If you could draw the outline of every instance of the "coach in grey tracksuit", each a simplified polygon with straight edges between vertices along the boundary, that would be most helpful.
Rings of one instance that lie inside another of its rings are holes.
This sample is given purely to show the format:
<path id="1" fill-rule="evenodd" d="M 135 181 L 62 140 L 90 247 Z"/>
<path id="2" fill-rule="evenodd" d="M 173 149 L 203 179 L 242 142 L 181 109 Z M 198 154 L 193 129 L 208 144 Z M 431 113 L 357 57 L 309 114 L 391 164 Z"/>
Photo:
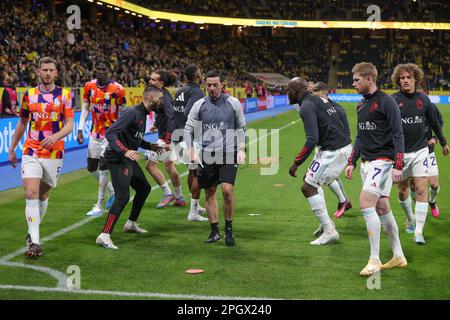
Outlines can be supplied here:
<path id="1" fill-rule="evenodd" d="M 198 169 L 198 176 L 200 187 L 206 189 L 206 207 L 212 231 L 206 243 L 218 242 L 221 238 L 218 225 L 218 208 L 216 196 L 217 185 L 221 183 L 224 204 L 225 226 L 225 241 L 227 245 L 233 246 L 235 242 L 232 232 L 232 221 L 235 207 L 234 186 L 237 170 L 237 164 L 245 161 L 245 119 L 242 106 L 238 99 L 222 93 L 224 79 L 221 72 L 216 69 L 207 73 L 206 78 L 206 85 L 208 93 L 208 97 L 203 98 L 196 102 L 190 111 L 186 125 L 184 137 L 186 144 L 190 148 L 193 161 L 201 163 L 202 168 Z M 194 137 L 201 149 L 201 160 L 192 152 Z"/>

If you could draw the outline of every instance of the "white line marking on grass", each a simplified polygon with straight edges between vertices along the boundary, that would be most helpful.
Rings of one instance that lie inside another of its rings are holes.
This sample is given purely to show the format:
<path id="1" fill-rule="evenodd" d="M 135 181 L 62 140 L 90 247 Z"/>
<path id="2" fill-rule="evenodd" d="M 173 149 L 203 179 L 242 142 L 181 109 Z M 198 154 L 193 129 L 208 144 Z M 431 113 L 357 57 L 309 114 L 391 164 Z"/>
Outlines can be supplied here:
<path id="1" fill-rule="evenodd" d="M 97 217 L 88 217 L 76 223 L 62 229 L 46 237 L 41 240 L 41 244 L 54 239 L 60 236 L 80 227 L 94 219 L 99 218 Z M 10 260 L 24 253 L 26 251 L 25 247 L 20 249 L 12 253 L 0 258 L 0 263 L 9 261 Z"/>
<path id="2" fill-rule="evenodd" d="M 66 274 L 58 271 L 57 270 L 46 267 L 30 265 L 19 263 L 14 262 L 2 261 L 0 265 L 12 267 L 16 267 L 25 268 L 49 274 L 51 276 L 57 280 L 57 284 L 56 288 L 62 289 L 66 289 L 67 287 L 67 279 L 68 279 Z"/>
<path id="3" fill-rule="evenodd" d="M 188 295 L 165 294 L 159 293 L 137 293 L 119 292 L 107 291 L 85 290 L 71 290 L 66 288 L 67 275 L 57 270 L 46 267 L 25 264 L 17 262 L 10 262 L 10 260 L 25 253 L 26 248 L 22 248 L 14 252 L 0 258 L 0 265 L 15 267 L 21 267 L 43 272 L 48 274 L 57 280 L 57 288 L 55 288 L 24 286 L 0 285 L 0 289 L 12 289 L 34 291 L 43 291 L 63 292 L 87 294 L 98 294 L 118 296 L 147 297 L 152 297 L 188 299 L 237 299 L 241 300 L 252 299 L 272 299 L 270 298 L 260 298 L 238 297 L 214 296 Z M 47 242 L 76 229 L 93 220 L 101 216 L 97 216 L 95 217 L 89 217 L 56 232 L 42 239 L 41 243 Z M 272 134 L 271 132 L 248 143 L 250 145 Z M 286 128 L 301 120 L 297 120 L 277 129 L 281 130 Z M 179 176 L 184 178 L 190 171 L 185 171 Z M 154 190 L 159 188 L 161 186 L 157 185 L 151 188 Z M 133 201 L 131 197 L 129 201 Z"/>
<path id="4" fill-rule="evenodd" d="M 252 141 L 247 144 L 250 145 L 251 145 L 268 136 L 272 134 L 272 131 L 271 131 L 268 133 L 263 135 L 257 139 L 253 140 Z M 284 126 L 279 128 L 275 128 L 275 129 L 280 131 L 291 126 L 296 123 L 300 121 L 300 119 L 293 121 Z"/>
<path id="5" fill-rule="evenodd" d="M 30 286 L 4 285 L 0 285 L 0 289 L 5 289 L 20 290 L 38 292 L 58 292 L 79 294 L 102 295 L 106 295 L 124 297 L 138 297 L 176 299 L 188 299 L 211 300 L 282 300 L 280 299 L 261 297 L 249 297 L 227 296 L 211 296 L 207 295 L 185 294 L 170 294 L 147 292 L 127 292 L 113 291 L 73 289 L 44 287 Z"/>

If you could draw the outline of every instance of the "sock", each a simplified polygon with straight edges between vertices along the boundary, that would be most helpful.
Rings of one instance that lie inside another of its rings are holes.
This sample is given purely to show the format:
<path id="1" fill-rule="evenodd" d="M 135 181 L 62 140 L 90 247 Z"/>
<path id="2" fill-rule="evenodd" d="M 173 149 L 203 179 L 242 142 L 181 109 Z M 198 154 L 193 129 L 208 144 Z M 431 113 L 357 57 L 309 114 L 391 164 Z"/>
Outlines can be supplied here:
<path id="1" fill-rule="evenodd" d="M 428 203 L 420 202 L 416 202 L 415 210 L 416 224 L 415 235 L 419 234 L 423 234 L 423 230 L 425 223 L 427 215 L 428 209 Z"/>
<path id="2" fill-rule="evenodd" d="M 415 191 L 411 191 L 410 193 L 412 200 L 416 201 L 416 192 Z"/>
<path id="3" fill-rule="evenodd" d="M 337 181 L 343 194 L 347 201 L 348 198 L 346 193 L 345 190 L 343 182 L 339 179 L 341 178 L 338 178 L 334 180 Z"/>
<path id="4" fill-rule="evenodd" d="M 414 222 L 415 220 L 415 218 L 412 209 L 412 204 L 411 197 L 408 197 L 407 199 L 403 201 L 399 200 L 399 203 L 405 214 L 409 222 Z"/>
<path id="5" fill-rule="evenodd" d="M 183 196 L 182 192 L 182 188 L 180 185 L 179 187 L 175 187 L 175 194 L 176 198 L 184 197 Z"/>
<path id="6" fill-rule="evenodd" d="M 306 199 L 308 202 L 310 206 L 313 213 L 319 221 L 322 226 L 323 226 L 324 230 L 324 232 L 328 232 L 332 230 L 333 228 L 332 224 L 327 211 L 324 199 L 320 194 L 318 194 L 313 196 Z"/>
<path id="7" fill-rule="evenodd" d="M 168 182 L 167 182 L 162 185 L 160 185 L 160 186 L 164 193 L 164 195 L 171 195 L 172 193 L 172 192 L 168 184 Z"/>
<path id="8" fill-rule="evenodd" d="M 111 181 L 109 181 L 107 187 L 109 194 L 111 195 L 115 194 L 115 192 L 112 184 Z"/>
<path id="9" fill-rule="evenodd" d="M 108 176 L 109 172 L 107 170 L 103 170 L 98 174 L 100 174 L 99 185 L 98 196 L 98 200 L 96 206 L 99 208 L 103 208 L 103 204 L 105 196 L 107 186 L 108 186 L 109 179 Z"/>
<path id="10" fill-rule="evenodd" d="M 25 210 L 27 223 L 28 225 L 28 231 L 31 237 L 32 243 L 39 244 L 40 244 L 39 227 L 40 223 L 39 200 L 37 199 L 26 199 L 26 208 Z"/>
<path id="11" fill-rule="evenodd" d="M 110 212 L 106 220 L 102 233 L 111 234 L 118 219 L 118 216 L 115 215 Z"/>
<path id="12" fill-rule="evenodd" d="M 42 223 L 47 211 L 48 205 L 48 197 L 47 199 L 43 201 L 39 200 L 39 207 L 40 219 L 40 223 Z"/>
<path id="13" fill-rule="evenodd" d="M 385 215 L 380 216 L 379 218 L 382 226 L 385 232 L 387 233 L 393 253 L 394 257 L 395 256 L 403 257 L 404 256 L 401 245 L 399 237 L 399 233 L 397 224 L 393 215 L 392 211 L 391 211 Z"/>
<path id="14" fill-rule="evenodd" d="M 381 228 L 379 216 L 377 215 L 375 207 L 363 209 L 362 208 L 361 212 L 364 218 L 368 234 L 370 245 L 370 258 L 379 259 L 380 238 L 380 234 Z"/>
<path id="15" fill-rule="evenodd" d="M 197 211 L 199 203 L 199 199 L 195 199 L 191 198 L 190 211 L 191 214 L 197 213 Z"/>
<path id="16" fill-rule="evenodd" d="M 346 198 L 340 185 L 338 181 L 336 180 L 333 181 L 333 182 L 328 185 L 328 186 L 331 190 L 337 197 L 339 201 L 339 203 L 342 203 L 346 201 Z"/>
<path id="17" fill-rule="evenodd" d="M 209 224 L 211 225 L 211 230 L 215 233 L 219 233 L 219 226 L 218 221 L 217 223 L 213 223 Z"/>
<path id="18" fill-rule="evenodd" d="M 228 221 L 230 220 L 225 220 L 225 231 L 232 230 L 232 220 Z"/>
<path id="19" fill-rule="evenodd" d="M 429 190 L 430 195 L 429 200 L 429 202 L 434 203 L 435 203 L 436 197 L 440 190 L 440 187 L 439 187 L 436 189 L 434 189 L 430 187 Z"/>
<path id="20" fill-rule="evenodd" d="M 90 172 L 92 176 L 93 175 L 97 181 L 99 181 L 100 177 L 99 170 L 97 169 L 96 171 Z"/>

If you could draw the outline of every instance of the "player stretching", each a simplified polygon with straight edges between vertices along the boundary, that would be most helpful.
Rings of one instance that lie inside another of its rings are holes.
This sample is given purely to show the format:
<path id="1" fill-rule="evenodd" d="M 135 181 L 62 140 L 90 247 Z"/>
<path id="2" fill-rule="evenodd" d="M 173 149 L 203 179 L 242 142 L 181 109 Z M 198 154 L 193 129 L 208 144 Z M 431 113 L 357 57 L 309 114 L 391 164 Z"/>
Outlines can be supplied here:
<path id="1" fill-rule="evenodd" d="M 370 244 L 370 257 L 368 263 L 359 274 L 363 276 L 369 276 L 384 269 L 407 266 L 407 261 L 403 253 L 398 233 L 398 227 L 391 210 L 388 198 L 393 184 L 402 181 L 402 172 L 404 149 L 404 139 L 400 111 L 397 104 L 393 98 L 378 89 L 376 84 L 377 70 L 372 63 L 363 62 L 355 65 L 352 70 L 353 76 L 353 85 L 357 92 L 363 95 L 363 100 L 357 105 L 358 131 L 351 157 L 345 171 L 346 178 L 352 179 L 357 160 L 361 156 L 362 162 L 360 171 L 363 185 L 360 197 L 360 209 L 366 225 Z M 381 225 L 388 235 L 394 256 L 388 263 L 382 266 L 379 256 Z"/>
<path id="2" fill-rule="evenodd" d="M 426 128 L 426 122 L 429 122 L 430 127 L 436 134 L 443 148 L 443 154 L 447 155 L 449 151 L 446 140 L 442 133 L 442 129 L 439 123 L 438 115 L 435 111 L 429 98 L 424 94 L 417 91 L 418 87 L 423 83 L 424 77 L 423 71 L 415 64 L 409 63 L 407 64 L 400 64 L 396 66 L 391 77 L 393 84 L 400 86 L 400 91 L 392 95 L 396 101 L 400 108 L 403 125 L 403 130 L 405 138 L 405 152 L 403 174 L 403 181 L 398 184 L 398 191 L 400 204 L 404 211 L 407 217 L 407 222 L 406 231 L 409 233 L 415 232 L 414 241 L 418 244 L 423 245 L 426 243 L 423 235 L 423 230 L 426 219 L 428 208 L 427 194 L 428 178 L 428 144 Z M 411 201 L 409 194 L 409 177 L 413 177 L 416 196 L 415 215 L 413 215 Z"/>
<path id="3" fill-rule="evenodd" d="M 339 234 L 329 217 L 324 198 L 318 191 L 321 185 L 330 183 L 335 180 L 344 169 L 352 150 L 351 142 L 349 133 L 345 128 L 342 117 L 345 117 L 345 113 L 341 114 L 341 110 L 336 109 L 322 98 L 311 94 L 307 90 L 307 82 L 302 78 L 298 77 L 291 80 L 288 85 L 288 92 L 290 104 L 294 104 L 298 103 L 300 106 L 300 115 L 303 121 L 307 139 L 300 153 L 298 154 L 289 170 L 291 176 L 296 177 L 296 172 L 299 166 L 305 161 L 317 145 L 319 150 L 318 150 L 308 170 L 301 190 L 309 204 L 313 213 L 319 221 L 323 228 L 324 232 L 319 238 L 311 242 L 312 245 L 321 245 L 336 242 L 339 238 Z"/>
<path id="4" fill-rule="evenodd" d="M 142 234 L 148 231 L 139 227 L 137 221 L 147 198 L 151 190 L 151 187 L 137 161 L 141 158 L 137 151 L 139 147 L 159 153 L 162 153 L 163 149 L 157 145 L 147 142 L 143 140 L 145 134 L 147 117 L 152 111 L 157 112 L 162 112 L 162 91 L 155 86 L 149 85 L 144 89 L 143 96 L 143 102 L 128 109 L 110 128 L 106 133 L 106 137 L 108 144 L 104 154 L 108 169 L 110 170 L 113 185 L 116 192 L 116 198 L 110 210 L 102 232 L 96 239 L 96 243 L 108 249 L 119 249 L 113 243 L 111 239 L 111 235 L 118 220 L 125 206 L 129 203 L 130 195 L 130 186 L 136 191 L 132 204 L 130 215 L 124 227 L 125 232 Z"/>
<path id="5" fill-rule="evenodd" d="M 336 179 L 331 182 L 328 186 L 338 199 L 337 211 L 334 213 L 335 218 L 339 218 L 343 216 L 346 211 L 352 208 L 352 204 L 348 199 L 348 197 L 345 192 L 344 186 L 341 180 L 337 177 Z M 313 87 L 313 94 L 318 96 L 322 98 L 326 102 L 330 103 L 335 109 L 340 111 L 341 119 L 343 123 L 348 136 L 350 136 L 350 130 L 347 117 L 344 108 L 333 100 L 329 99 L 328 94 L 328 85 L 322 82 L 317 82 Z"/>
<path id="6" fill-rule="evenodd" d="M 118 83 L 110 80 L 110 64 L 106 61 L 100 61 L 96 63 L 96 74 L 97 78 L 86 83 L 84 87 L 83 103 L 77 137 L 78 144 L 84 144 L 84 139 L 83 132 L 85 128 L 86 121 L 91 109 L 92 112 L 92 120 L 91 135 L 88 147 L 87 169 L 99 182 L 99 186 L 97 203 L 92 208 L 86 215 L 89 216 L 97 216 L 103 214 L 103 204 L 107 188 L 110 195 L 105 208 L 110 209 L 114 200 L 114 190 L 112 185 L 108 178 L 109 172 L 103 157 L 108 142 L 105 137 L 106 130 L 118 119 L 119 111 L 122 111 L 126 104 L 125 89 Z"/>
<path id="7" fill-rule="evenodd" d="M 15 152 L 16 147 L 24 134 L 29 122 L 29 131 L 23 148 L 22 165 L 22 180 L 26 196 L 26 207 L 25 212 L 28 225 L 28 234 L 25 241 L 28 247 L 25 252 L 25 256 L 29 258 L 39 257 L 43 255 L 43 251 L 40 245 L 40 232 L 39 228 L 47 210 L 50 190 L 57 186 L 57 179 L 63 164 L 64 148 L 64 137 L 72 133 L 74 113 L 72 107 L 72 98 L 69 90 L 56 86 L 54 82 L 57 76 L 57 63 L 53 58 L 45 57 L 38 62 L 38 74 L 41 82 L 37 87 L 29 89 L 24 93 L 20 115 L 20 119 L 17 124 L 11 144 L 8 159 L 15 168 L 18 162 Z"/>

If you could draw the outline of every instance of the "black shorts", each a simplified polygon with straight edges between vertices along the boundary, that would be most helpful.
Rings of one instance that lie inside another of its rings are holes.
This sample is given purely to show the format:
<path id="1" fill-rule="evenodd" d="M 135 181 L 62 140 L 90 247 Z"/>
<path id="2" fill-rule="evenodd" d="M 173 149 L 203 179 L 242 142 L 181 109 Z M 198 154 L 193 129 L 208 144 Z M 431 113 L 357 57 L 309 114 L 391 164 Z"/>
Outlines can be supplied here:
<path id="1" fill-rule="evenodd" d="M 197 175 L 200 187 L 200 188 L 204 189 L 215 186 L 222 183 L 228 183 L 234 185 L 237 174 L 238 167 L 237 162 L 236 155 L 235 153 L 233 158 L 234 159 L 233 163 L 226 163 L 225 156 L 223 163 L 217 164 L 219 163 L 209 164 L 203 163 L 203 168 L 199 167 L 197 170 Z"/>

